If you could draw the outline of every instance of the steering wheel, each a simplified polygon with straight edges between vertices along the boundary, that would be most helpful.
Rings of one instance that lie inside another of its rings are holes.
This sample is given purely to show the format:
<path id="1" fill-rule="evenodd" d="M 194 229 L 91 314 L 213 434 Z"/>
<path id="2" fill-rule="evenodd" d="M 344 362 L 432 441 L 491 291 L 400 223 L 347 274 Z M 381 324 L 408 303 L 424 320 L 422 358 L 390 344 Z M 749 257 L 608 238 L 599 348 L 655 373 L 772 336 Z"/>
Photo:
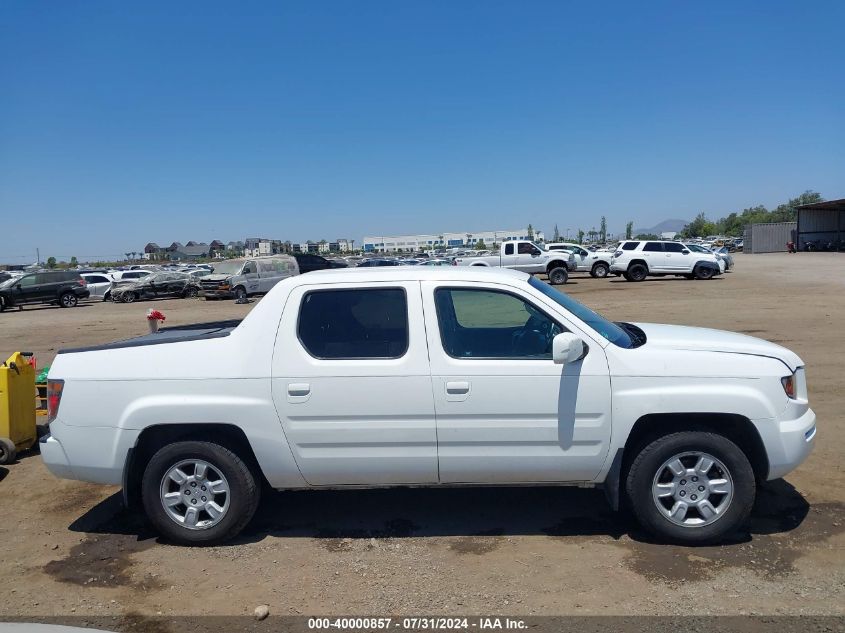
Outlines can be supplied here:
<path id="1" fill-rule="evenodd" d="M 522 328 L 513 334 L 512 347 L 515 354 L 519 356 L 538 356 L 549 352 L 556 328 L 556 324 L 546 317 L 531 308 L 526 307 L 531 315 Z"/>

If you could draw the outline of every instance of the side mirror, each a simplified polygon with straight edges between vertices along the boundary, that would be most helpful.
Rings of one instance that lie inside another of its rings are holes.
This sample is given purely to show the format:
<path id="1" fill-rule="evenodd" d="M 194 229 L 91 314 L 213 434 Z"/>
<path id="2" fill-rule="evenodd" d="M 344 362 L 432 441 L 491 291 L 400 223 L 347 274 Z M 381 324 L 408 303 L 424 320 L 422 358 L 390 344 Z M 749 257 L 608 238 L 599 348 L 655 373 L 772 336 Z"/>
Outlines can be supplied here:
<path id="1" fill-rule="evenodd" d="M 682 249 L 682 254 L 686 255 L 690 254 L 690 251 L 685 249 L 683 251 Z"/>
<path id="2" fill-rule="evenodd" d="M 554 337 L 552 344 L 552 357 L 555 364 L 565 364 L 575 362 L 582 359 L 586 352 L 586 347 L 582 339 L 574 334 L 568 332 L 564 332 Z"/>

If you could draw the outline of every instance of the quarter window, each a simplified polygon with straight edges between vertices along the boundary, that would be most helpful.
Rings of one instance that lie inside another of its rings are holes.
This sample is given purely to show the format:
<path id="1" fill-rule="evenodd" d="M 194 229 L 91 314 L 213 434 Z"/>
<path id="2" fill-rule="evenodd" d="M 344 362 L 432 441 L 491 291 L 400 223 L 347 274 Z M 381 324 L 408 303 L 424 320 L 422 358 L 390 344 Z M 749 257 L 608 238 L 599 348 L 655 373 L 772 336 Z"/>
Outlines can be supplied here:
<path id="1" fill-rule="evenodd" d="M 407 352 L 409 341 L 406 293 L 402 288 L 374 289 L 322 290 L 309 292 L 303 297 L 298 324 L 298 336 L 305 349 L 316 358 L 333 360 L 344 359 L 380 358 L 384 359 L 399 358 Z"/>
<path id="2" fill-rule="evenodd" d="M 435 291 L 435 300 L 442 344 L 445 352 L 454 358 L 519 359 L 552 359 L 552 339 L 564 330 L 561 326 L 531 304 L 512 294 L 502 291 L 474 289 L 440 288 Z"/>
<path id="3" fill-rule="evenodd" d="M 622 250 L 635 250 L 640 242 L 627 242 L 622 245 Z"/>

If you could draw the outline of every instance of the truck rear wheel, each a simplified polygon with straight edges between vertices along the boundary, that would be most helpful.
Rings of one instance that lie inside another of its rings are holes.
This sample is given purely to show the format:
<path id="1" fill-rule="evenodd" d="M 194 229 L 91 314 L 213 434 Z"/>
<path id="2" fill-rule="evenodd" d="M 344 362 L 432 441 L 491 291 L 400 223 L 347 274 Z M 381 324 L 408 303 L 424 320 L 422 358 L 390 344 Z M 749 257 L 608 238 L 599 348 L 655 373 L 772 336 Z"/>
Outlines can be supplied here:
<path id="1" fill-rule="evenodd" d="M 635 456 L 626 478 L 627 500 L 638 521 L 646 530 L 667 541 L 692 544 L 716 542 L 736 532 L 746 523 L 755 499 L 755 477 L 748 458 L 738 446 L 723 436 L 714 433 L 689 431 L 669 434 L 652 441 Z"/>
<path id="2" fill-rule="evenodd" d="M 591 271 L 591 275 L 595 278 L 604 278 L 609 274 L 609 269 L 608 265 L 602 262 L 597 262 L 593 267 Z"/>
<path id="3" fill-rule="evenodd" d="M 146 514 L 159 533 L 169 540 L 186 545 L 208 545 L 221 543 L 237 536 L 253 517 L 260 499 L 260 488 L 253 473 L 239 456 L 223 446 L 211 442 L 185 441 L 170 444 L 162 448 L 152 457 L 143 474 L 141 493 Z"/>
<path id="4" fill-rule="evenodd" d="M 557 267 L 548 271 L 548 275 L 549 281 L 552 285 L 559 285 L 566 284 L 568 280 L 568 270 L 564 267 Z"/>

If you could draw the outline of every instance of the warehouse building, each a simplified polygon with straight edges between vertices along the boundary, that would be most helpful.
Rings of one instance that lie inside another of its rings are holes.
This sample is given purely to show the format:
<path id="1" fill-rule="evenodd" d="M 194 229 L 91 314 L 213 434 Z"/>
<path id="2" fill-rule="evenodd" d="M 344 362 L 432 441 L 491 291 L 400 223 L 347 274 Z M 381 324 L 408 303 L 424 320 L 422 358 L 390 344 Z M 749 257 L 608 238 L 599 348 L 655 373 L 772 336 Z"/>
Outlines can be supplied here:
<path id="1" fill-rule="evenodd" d="M 416 251 L 434 249 L 465 248 L 474 248 L 479 242 L 483 242 L 488 248 L 497 245 L 504 241 L 517 239 L 539 241 L 544 241 L 543 232 L 535 230 L 531 231 L 527 228 L 520 229 L 458 233 L 450 232 L 438 234 L 368 236 L 363 238 L 363 250 L 369 252 L 383 252 Z M 532 232 L 534 237 L 528 237 Z"/>
<path id="2" fill-rule="evenodd" d="M 800 251 L 845 251 L 845 198 L 831 201 L 811 203 L 797 207 L 797 244 Z"/>

